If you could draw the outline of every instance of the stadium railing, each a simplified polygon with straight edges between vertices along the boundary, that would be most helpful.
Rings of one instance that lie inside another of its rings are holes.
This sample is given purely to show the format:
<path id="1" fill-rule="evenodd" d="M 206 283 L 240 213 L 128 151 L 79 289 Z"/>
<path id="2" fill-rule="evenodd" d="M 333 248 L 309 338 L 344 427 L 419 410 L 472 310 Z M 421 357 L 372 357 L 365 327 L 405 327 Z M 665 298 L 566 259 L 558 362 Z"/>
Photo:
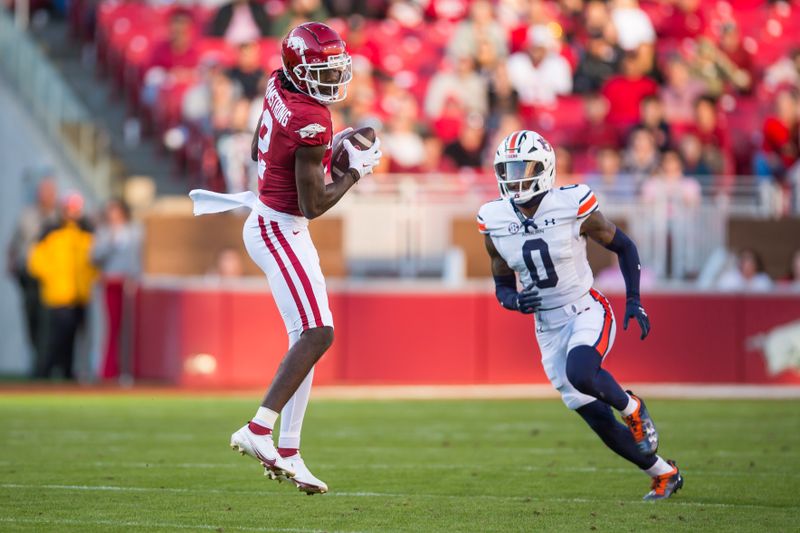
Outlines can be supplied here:
<path id="1" fill-rule="evenodd" d="M 92 193 L 99 199 L 106 199 L 111 192 L 111 167 L 109 139 L 96 125 L 91 115 L 27 33 L 17 28 L 8 12 L 0 8 L 0 70 L 11 84 L 51 140 L 54 146 L 73 165 Z"/>
<path id="2" fill-rule="evenodd" d="M 453 244 L 452 221 L 474 219 L 481 204 L 498 196 L 493 177 L 475 173 L 452 175 L 405 175 L 377 176 L 358 185 L 332 212 L 344 218 L 344 244 L 352 273 L 367 275 L 394 270 L 400 276 L 417 277 L 446 269 Z M 643 203 L 638 196 L 625 196 L 618 190 L 600 187 L 595 188 L 605 214 L 625 226 L 639 246 L 643 264 L 651 268 L 659 279 L 681 280 L 698 274 L 712 254 L 725 248 L 728 241 L 727 224 L 729 219 L 743 217 L 764 218 L 773 213 L 752 177 L 745 176 L 716 181 L 727 184 L 723 187 L 705 186 L 699 205 L 690 206 L 660 198 L 650 203 Z"/>

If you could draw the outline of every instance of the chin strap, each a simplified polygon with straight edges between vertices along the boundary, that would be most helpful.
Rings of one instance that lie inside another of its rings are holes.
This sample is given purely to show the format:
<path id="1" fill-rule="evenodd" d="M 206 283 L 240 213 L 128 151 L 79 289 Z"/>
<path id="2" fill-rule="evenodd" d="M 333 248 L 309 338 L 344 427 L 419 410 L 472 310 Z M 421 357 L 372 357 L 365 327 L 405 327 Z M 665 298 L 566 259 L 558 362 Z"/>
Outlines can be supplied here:
<path id="1" fill-rule="evenodd" d="M 523 228 L 525 233 L 529 233 L 529 227 L 532 226 L 534 230 L 539 228 L 532 219 L 526 217 L 519 209 L 516 203 L 511 198 L 509 201 Z"/>

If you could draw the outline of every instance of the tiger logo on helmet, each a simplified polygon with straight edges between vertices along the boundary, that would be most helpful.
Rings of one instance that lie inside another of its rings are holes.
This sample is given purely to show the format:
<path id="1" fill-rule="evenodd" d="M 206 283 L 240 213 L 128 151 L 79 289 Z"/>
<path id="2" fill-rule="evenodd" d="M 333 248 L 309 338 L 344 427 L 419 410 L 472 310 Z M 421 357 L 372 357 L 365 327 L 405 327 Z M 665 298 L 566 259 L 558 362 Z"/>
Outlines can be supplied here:
<path id="1" fill-rule="evenodd" d="M 555 182 L 555 153 L 549 142 L 537 132 L 530 130 L 520 130 L 512 133 L 505 137 L 498 147 L 494 159 L 494 168 L 500 194 L 503 199 L 511 200 L 516 204 L 525 204 L 535 197 L 545 193 L 552 188 Z"/>

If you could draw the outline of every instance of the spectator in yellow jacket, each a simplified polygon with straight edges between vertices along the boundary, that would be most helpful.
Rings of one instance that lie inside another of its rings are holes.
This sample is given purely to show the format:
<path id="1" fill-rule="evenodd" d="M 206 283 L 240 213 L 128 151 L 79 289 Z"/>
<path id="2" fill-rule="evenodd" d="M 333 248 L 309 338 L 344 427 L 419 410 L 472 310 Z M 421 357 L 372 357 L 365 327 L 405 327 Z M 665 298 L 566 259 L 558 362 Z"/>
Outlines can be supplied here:
<path id="1" fill-rule="evenodd" d="M 92 230 L 83 217 L 83 200 L 80 195 L 72 193 L 65 201 L 62 220 L 45 230 L 39 242 L 32 247 L 28 260 L 28 268 L 31 276 L 40 280 L 42 302 L 45 308 L 47 336 L 44 353 L 44 377 L 50 377 L 54 369 L 59 368 L 65 378 L 72 380 L 75 337 L 84 320 L 86 308 L 90 298 L 92 284 L 98 273 L 91 262 Z"/>

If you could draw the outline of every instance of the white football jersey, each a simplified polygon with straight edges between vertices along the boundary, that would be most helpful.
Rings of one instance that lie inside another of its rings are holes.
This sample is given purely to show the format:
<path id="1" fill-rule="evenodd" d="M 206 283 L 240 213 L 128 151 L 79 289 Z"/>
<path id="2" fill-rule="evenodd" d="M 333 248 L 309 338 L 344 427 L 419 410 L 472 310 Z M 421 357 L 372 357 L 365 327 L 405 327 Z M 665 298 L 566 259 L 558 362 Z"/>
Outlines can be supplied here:
<path id="1" fill-rule="evenodd" d="M 535 282 L 543 299 L 542 309 L 550 309 L 562 306 L 579 298 L 588 292 L 594 280 L 587 258 L 585 236 L 580 234 L 580 226 L 588 216 L 600 207 L 594 194 L 588 186 L 581 184 L 552 189 L 546 193 L 532 219 L 525 224 L 509 200 L 500 199 L 485 204 L 481 207 L 477 218 L 480 232 L 490 236 L 498 252 L 512 269 L 517 272 L 524 288 Z"/>

